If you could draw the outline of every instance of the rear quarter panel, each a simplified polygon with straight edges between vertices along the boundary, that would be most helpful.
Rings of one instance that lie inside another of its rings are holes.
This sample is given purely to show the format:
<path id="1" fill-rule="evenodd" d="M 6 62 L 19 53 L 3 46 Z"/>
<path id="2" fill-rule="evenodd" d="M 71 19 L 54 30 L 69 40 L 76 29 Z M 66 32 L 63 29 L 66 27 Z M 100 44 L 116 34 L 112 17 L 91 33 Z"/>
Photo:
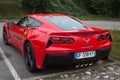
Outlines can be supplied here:
<path id="1" fill-rule="evenodd" d="M 35 55 L 34 53 L 35 56 L 37 69 L 38 68 L 42 68 L 44 60 L 46 53 L 46 45 L 49 38 L 49 35 L 46 33 L 40 32 L 40 31 L 36 29 L 37 30 L 31 30 L 29 31 L 27 37 L 26 35 L 26 40 L 25 39 L 23 47 L 23 51 L 24 53 L 24 49 L 25 43 L 27 39 L 28 41 L 29 40 L 32 45 L 32 46 L 34 50 Z"/>

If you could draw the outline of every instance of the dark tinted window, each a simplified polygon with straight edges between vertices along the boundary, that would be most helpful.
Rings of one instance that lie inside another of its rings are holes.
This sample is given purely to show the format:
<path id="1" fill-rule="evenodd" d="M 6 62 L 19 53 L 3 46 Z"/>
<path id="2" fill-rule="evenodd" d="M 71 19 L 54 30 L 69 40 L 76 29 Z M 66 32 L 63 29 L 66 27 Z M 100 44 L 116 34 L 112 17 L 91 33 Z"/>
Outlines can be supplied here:
<path id="1" fill-rule="evenodd" d="M 27 26 L 28 22 L 27 24 L 28 20 L 28 18 L 26 17 L 22 18 L 17 24 L 17 26 L 23 26 L 23 27 Z"/>
<path id="2" fill-rule="evenodd" d="M 42 23 L 35 19 L 31 18 L 30 19 L 30 23 L 29 23 L 31 27 L 37 27 L 41 25 Z"/>
<path id="3" fill-rule="evenodd" d="M 19 26 L 20 26 L 27 27 L 25 26 L 33 27 L 37 27 L 41 25 L 42 23 L 35 19 L 30 17 L 26 17 L 22 19 L 16 24 Z"/>
<path id="4" fill-rule="evenodd" d="M 45 19 L 50 22 L 54 24 L 60 28 L 64 30 L 86 30 L 87 28 L 82 24 L 78 21 L 72 18 L 65 16 L 51 16 L 53 17 L 48 16 L 43 19 Z"/>

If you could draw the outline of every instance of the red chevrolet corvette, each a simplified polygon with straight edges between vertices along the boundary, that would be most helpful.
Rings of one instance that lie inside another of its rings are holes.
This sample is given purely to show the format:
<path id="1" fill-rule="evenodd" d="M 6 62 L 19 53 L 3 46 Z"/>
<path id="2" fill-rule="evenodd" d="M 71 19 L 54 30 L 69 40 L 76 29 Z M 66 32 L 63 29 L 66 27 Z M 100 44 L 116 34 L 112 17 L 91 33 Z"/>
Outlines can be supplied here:
<path id="1" fill-rule="evenodd" d="M 3 40 L 5 45 L 11 44 L 16 47 L 21 51 L 23 56 L 24 56 L 26 65 L 28 70 L 31 72 L 35 71 L 37 69 L 42 69 L 48 64 L 67 65 L 78 65 L 82 67 L 84 66 L 88 66 L 95 62 L 99 60 L 103 60 L 108 58 L 112 45 L 112 39 L 109 31 L 91 27 L 82 21 L 72 16 L 61 14 L 34 14 L 32 15 L 28 15 L 20 20 L 18 23 L 10 22 L 6 23 L 3 27 Z"/>

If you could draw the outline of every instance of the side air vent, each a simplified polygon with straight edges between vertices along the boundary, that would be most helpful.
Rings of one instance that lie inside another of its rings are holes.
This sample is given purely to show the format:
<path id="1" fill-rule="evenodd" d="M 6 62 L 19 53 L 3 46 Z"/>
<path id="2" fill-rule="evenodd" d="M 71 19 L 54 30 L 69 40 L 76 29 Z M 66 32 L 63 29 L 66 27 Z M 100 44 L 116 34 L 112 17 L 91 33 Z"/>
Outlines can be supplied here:
<path id="1" fill-rule="evenodd" d="M 47 49 L 52 43 L 51 40 L 48 40 L 48 42 L 46 46 Z"/>

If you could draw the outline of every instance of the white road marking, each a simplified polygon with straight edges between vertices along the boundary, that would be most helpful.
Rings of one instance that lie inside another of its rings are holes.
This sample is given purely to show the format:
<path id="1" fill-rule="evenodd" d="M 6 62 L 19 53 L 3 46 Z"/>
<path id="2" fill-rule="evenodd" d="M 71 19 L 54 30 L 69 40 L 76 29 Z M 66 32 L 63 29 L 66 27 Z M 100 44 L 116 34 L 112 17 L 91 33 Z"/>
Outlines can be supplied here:
<path id="1" fill-rule="evenodd" d="M 7 57 L 2 49 L 0 47 L 0 53 L 2 57 L 9 69 L 14 79 L 15 80 L 21 80 L 19 76 L 14 68 Z"/>

